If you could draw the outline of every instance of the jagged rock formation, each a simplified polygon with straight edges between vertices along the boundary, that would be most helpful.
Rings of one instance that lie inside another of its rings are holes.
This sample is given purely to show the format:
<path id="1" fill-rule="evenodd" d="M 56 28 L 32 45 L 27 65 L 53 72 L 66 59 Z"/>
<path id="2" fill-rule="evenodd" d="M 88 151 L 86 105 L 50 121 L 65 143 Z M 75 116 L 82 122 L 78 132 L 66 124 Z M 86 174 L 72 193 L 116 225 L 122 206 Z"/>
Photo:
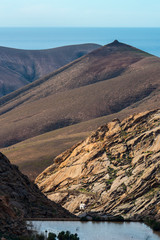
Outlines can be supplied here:
<path id="1" fill-rule="evenodd" d="M 40 191 L 37 186 L 33 183 L 24 175 L 19 171 L 17 166 L 11 165 L 8 159 L 0 152 L 0 232 L 17 234 L 22 232 L 26 230 L 23 223 L 23 218 L 47 218 L 52 217 L 61 218 L 72 217 L 74 216 L 60 206 L 46 198 Z"/>
<path id="2" fill-rule="evenodd" d="M 101 127 L 84 141 L 79 143 L 55 158 L 54 164 L 47 168 L 43 173 L 39 175 L 36 181 L 39 187 L 50 199 L 55 201 L 70 211 L 76 214 L 80 214 L 79 205 L 82 200 L 86 205 L 86 212 L 95 212 L 106 216 L 110 215 L 115 216 L 120 215 L 125 219 L 136 220 L 145 219 L 146 217 L 160 221 L 160 131 L 160 109 L 153 111 L 149 111 L 136 115 L 131 116 L 121 122 L 117 119 Z"/>

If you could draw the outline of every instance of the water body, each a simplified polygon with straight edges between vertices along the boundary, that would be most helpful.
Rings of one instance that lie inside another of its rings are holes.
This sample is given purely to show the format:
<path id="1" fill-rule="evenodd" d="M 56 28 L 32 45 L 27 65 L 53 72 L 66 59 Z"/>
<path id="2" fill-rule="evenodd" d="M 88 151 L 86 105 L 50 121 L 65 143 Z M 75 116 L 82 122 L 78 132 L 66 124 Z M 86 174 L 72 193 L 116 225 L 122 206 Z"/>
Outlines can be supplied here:
<path id="1" fill-rule="evenodd" d="M 24 49 L 45 49 L 74 44 L 91 43 L 95 43 L 103 45 L 110 43 L 116 39 L 127 44 L 131 45 L 148 52 L 152 54 L 160 57 L 160 28 L 0 28 L 0 46 L 10 47 Z"/>
<path id="2" fill-rule="evenodd" d="M 93 222 L 65 221 L 33 221 L 31 222 L 33 225 L 33 229 L 38 231 L 39 233 L 43 233 L 46 235 L 45 231 L 50 232 L 56 233 L 56 234 L 64 230 L 65 231 L 69 230 L 72 234 L 77 233 L 80 238 L 80 240 L 160 240 L 160 235 L 157 234 L 152 231 L 149 227 L 142 223 L 132 222 L 124 222 L 120 223 L 110 222 Z"/>

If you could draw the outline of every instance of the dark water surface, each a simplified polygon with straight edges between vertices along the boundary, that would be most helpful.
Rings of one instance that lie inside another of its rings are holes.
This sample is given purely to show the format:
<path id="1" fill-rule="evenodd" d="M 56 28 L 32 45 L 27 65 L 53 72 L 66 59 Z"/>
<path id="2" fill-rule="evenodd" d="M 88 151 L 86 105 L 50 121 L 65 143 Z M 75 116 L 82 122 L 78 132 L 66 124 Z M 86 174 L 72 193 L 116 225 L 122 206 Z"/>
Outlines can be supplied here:
<path id="1" fill-rule="evenodd" d="M 94 222 L 66 221 L 33 221 L 31 222 L 33 225 L 33 229 L 38 231 L 40 233 L 44 233 L 45 235 L 45 231 L 50 232 L 56 233 L 56 234 L 63 230 L 65 231 L 69 230 L 72 233 L 77 233 L 80 238 L 80 240 L 158 240 L 160 239 L 160 235 L 157 234 L 152 231 L 149 227 L 142 223 L 132 222 L 124 222 L 120 223 L 110 222 Z"/>
<path id="2" fill-rule="evenodd" d="M 95 43 L 103 45 L 110 43 L 116 39 L 120 41 L 136 47 L 143 50 L 160 57 L 160 28 L 0 28 L 0 46 L 10 47 L 24 49 L 45 49 L 57 47 L 67 45 L 87 43 Z"/>

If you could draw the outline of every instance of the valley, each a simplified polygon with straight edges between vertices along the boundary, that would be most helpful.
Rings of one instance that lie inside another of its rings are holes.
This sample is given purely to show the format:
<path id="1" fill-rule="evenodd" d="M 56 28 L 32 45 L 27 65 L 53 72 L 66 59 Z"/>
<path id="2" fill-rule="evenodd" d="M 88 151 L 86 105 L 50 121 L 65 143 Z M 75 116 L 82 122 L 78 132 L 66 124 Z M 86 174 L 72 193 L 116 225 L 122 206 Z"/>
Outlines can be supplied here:
<path id="1" fill-rule="evenodd" d="M 92 51 L 100 47 L 100 45 L 92 44 L 82 44 L 80 45 L 66 46 L 62 47 L 43 50 L 24 50 L 4 47 L 0 47 L 0 97 L 10 93 L 34 81 L 39 78 L 44 76 L 57 69 Z"/>

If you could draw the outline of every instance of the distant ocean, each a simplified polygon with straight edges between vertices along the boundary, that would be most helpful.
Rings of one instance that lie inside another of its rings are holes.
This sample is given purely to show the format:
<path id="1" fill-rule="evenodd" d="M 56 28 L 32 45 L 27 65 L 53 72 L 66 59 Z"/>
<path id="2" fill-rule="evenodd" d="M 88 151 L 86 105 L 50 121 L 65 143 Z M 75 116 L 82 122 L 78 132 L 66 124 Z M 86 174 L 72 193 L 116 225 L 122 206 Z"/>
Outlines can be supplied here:
<path id="1" fill-rule="evenodd" d="M 103 45 L 110 43 L 116 39 L 124 43 L 128 44 L 155 55 L 160 57 L 160 28 L 0 28 L 0 46 L 4 46 L 9 47 L 23 49 L 45 49 L 58 47 L 67 45 L 89 43 L 95 43 Z"/>

